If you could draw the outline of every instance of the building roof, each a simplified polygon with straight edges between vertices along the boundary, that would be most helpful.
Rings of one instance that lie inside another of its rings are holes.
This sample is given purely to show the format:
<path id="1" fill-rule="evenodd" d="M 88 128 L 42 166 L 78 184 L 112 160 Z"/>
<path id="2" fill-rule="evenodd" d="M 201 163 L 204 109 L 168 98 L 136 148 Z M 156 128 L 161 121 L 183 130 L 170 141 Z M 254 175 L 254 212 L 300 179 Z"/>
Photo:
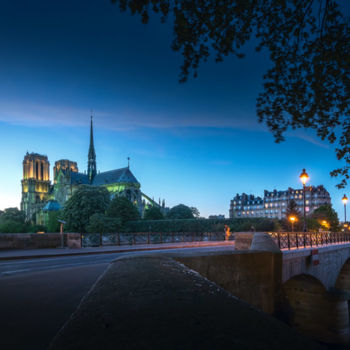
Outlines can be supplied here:
<path id="1" fill-rule="evenodd" d="M 49 200 L 43 208 L 43 211 L 57 211 L 61 209 L 61 207 L 59 203 L 57 202 L 59 201 L 54 200 L 50 200 L 50 202 Z"/>
<path id="2" fill-rule="evenodd" d="M 125 168 L 117 169 L 97 174 L 96 175 L 93 180 L 92 184 L 96 186 L 108 184 L 119 183 L 130 183 L 139 184 L 139 183 L 128 167 Z"/>
<path id="3" fill-rule="evenodd" d="M 71 172 L 70 174 L 71 184 L 76 184 L 74 185 L 83 184 L 89 184 L 89 179 L 87 175 L 82 173 L 76 172 Z"/>
<path id="4" fill-rule="evenodd" d="M 96 174 L 93 180 L 92 185 L 97 186 L 118 183 L 127 183 L 140 184 L 127 166 L 126 168 L 117 169 Z M 86 184 L 86 185 L 90 184 L 88 175 L 83 173 L 75 172 L 70 172 L 70 176 L 71 184 L 76 185 L 82 184 Z"/>

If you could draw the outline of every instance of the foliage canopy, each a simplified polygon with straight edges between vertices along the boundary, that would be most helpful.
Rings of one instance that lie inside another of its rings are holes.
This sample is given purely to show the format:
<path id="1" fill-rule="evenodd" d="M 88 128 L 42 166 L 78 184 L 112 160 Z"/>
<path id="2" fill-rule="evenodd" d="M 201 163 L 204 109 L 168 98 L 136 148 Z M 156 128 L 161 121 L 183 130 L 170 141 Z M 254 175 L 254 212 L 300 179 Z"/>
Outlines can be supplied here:
<path id="1" fill-rule="evenodd" d="M 89 224 L 89 220 L 92 215 L 96 213 L 104 214 L 110 203 L 110 196 L 108 191 L 103 187 L 81 185 L 67 201 L 64 206 L 63 215 L 67 223 L 68 229 L 79 232 L 86 232 L 87 226 Z"/>
<path id="2" fill-rule="evenodd" d="M 179 204 L 170 209 L 167 215 L 167 218 L 170 219 L 193 219 L 194 217 L 193 212 L 191 208 L 183 204 Z"/>
<path id="3" fill-rule="evenodd" d="M 4 210 L 0 216 L 0 220 L 3 221 L 14 221 L 20 223 L 24 223 L 25 221 L 25 213 L 17 208 L 18 207 L 10 207 L 12 208 L 8 208 L 4 209 Z"/>
<path id="4" fill-rule="evenodd" d="M 18 233 L 25 232 L 28 230 L 28 226 L 25 222 L 25 216 L 24 212 L 15 207 L 13 208 L 7 208 L 1 213 L 0 218 L 0 232 L 5 233 Z"/>
<path id="5" fill-rule="evenodd" d="M 147 23 L 151 12 L 160 13 L 162 21 L 173 20 L 173 50 L 181 52 L 183 59 L 180 76 L 180 82 L 185 82 L 190 74 L 196 76 L 199 65 L 213 54 L 217 62 L 230 55 L 240 58 L 244 56 L 242 48 L 249 40 L 254 39 L 257 51 L 265 50 L 269 55 L 271 64 L 264 76 L 263 90 L 257 98 L 257 113 L 260 122 L 264 122 L 273 134 L 277 143 L 283 141 L 285 133 L 288 129 L 307 128 L 314 130 L 320 138 L 336 144 L 336 152 L 337 158 L 344 161 L 344 166 L 331 172 L 331 176 L 342 176 L 338 188 L 344 187 L 349 179 L 350 157 L 350 25 L 349 16 L 345 14 L 345 5 L 339 0 L 240 0 L 222 1 L 200 0 L 111 0 L 112 3 L 117 3 L 122 11 L 130 10 L 131 13 L 140 15 L 143 23 Z"/>
<path id="6" fill-rule="evenodd" d="M 298 206 L 294 199 L 290 199 L 292 200 L 289 200 L 287 205 L 286 212 L 286 217 L 288 220 L 290 216 L 292 216 L 296 217 L 297 220 L 300 219 L 301 215 L 300 210 L 299 212 Z"/>
<path id="7" fill-rule="evenodd" d="M 339 227 L 339 221 L 337 213 L 335 211 L 330 204 L 326 204 L 322 205 L 318 208 L 311 214 L 311 218 L 316 219 L 320 226 L 322 226 L 322 221 L 326 221 L 329 226 L 330 230 L 334 232 L 334 231 L 338 231 Z"/>
<path id="8" fill-rule="evenodd" d="M 87 232 L 92 233 L 112 233 L 117 232 L 119 231 L 121 227 L 121 223 L 120 219 L 113 218 L 107 217 L 104 214 L 96 213 L 90 217 L 89 224 L 87 227 Z"/>
<path id="9" fill-rule="evenodd" d="M 164 219 L 164 216 L 161 211 L 159 207 L 155 206 L 151 206 L 145 210 L 144 217 L 145 220 L 160 220 Z"/>
<path id="10" fill-rule="evenodd" d="M 229 226 L 232 232 L 250 231 L 251 226 L 254 226 L 257 231 L 267 231 L 276 230 L 278 227 L 278 221 L 267 218 L 249 218 L 227 219 L 208 219 L 200 218 L 198 219 L 175 219 L 171 220 L 167 219 L 163 220 L 144 220 L 128 222 L 126 226 L 128 232 L 162 232 L 166 233 L 179 232 L 194 232 L 198 233 L 209 232 L 221 232 L 224 236 L 224 229 L 225 225 Z"/>
<path id="11" fill-rule="evenodd" d="M 107 216 L 113 218 L 119 219 L 122 225 L 127 221 L 137 220 L 140 219 L 140 215 L 138 210 L 134 204 L 128 199 L 124 197 L 115 196 L 112 200 L 109 207 L 107 211 Z"/>

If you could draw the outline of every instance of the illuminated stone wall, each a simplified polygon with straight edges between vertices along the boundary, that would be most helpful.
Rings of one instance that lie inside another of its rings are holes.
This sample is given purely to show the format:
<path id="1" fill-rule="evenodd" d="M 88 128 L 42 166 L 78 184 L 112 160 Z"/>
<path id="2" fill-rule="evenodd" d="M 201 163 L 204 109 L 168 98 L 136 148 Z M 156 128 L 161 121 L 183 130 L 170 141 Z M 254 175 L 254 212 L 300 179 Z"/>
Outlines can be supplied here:
<path id="1" fill-rule="evenodd" d="M 34 214 L 42 208 L 47 200 L 48 200 L 51 187 L 50 176 L 50 164 L 46 156 L 35 153 L 28 153 L 28 151 L 23 160 L 23 178 L 21 182 L 22 184 L 22 192 L 21 209 L 25 212 L 27 220 L 31 220 Z"/>
<path id="2" fill-rule="evenodd" d="M 59 171 L 62 169 L 63 172 L 70 171 L 74 172 L 78 172 L 78 167 L 76 162 L 71 161 L 67 159 L 63 159 L 56 161 L 53 170 L 54 179 L 54 183 L 56 183 L 56 179 L 59 174 Z"/>

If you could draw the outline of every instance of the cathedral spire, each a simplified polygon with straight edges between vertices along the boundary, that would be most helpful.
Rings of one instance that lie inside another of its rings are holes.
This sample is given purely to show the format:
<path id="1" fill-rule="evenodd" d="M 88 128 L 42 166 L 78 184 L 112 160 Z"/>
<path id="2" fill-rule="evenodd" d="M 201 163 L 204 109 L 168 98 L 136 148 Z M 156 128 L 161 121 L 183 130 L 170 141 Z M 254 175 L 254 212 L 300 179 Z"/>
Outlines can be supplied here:
<path id="1" fill-rule="evenodd" d="M 96 167 L 96 155 L 94 146 L 93 131 L 93 117 L 91 116 L 90 135 L 90 143 L 88 155 L 88 175 L 90 183 L 92 183 L 93 179 L 95 176 L 97 172 Z"/>

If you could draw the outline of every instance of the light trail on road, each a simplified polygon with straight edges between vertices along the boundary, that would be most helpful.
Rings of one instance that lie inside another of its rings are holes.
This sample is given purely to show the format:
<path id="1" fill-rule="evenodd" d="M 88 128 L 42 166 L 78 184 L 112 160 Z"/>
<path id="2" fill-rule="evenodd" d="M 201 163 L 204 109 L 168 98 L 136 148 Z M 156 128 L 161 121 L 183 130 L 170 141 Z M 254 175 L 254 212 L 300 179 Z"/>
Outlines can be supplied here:
<path id="1" fill-rule="evenodd" d="M 41 258 L 17 260 L 10 261 L 6 260 L 0 262 L 0 279 L 12 276 L 49 270 L 66 269 L 88 266 L 99 264 L 105 264 L 106 266 L 112 261 L 120 257 L 138 255 L 186 253 L 201 252 L 205 253 L 219 251 L 233 251 L 233 246 L 215 246 L 213 247 L 200 247 L 190 248 L 168 249 L 155 250 L 145 251 L 125 252 L 102 254 L 97 254 L 73 256 L 67 256 L 47 258 Z"/>

